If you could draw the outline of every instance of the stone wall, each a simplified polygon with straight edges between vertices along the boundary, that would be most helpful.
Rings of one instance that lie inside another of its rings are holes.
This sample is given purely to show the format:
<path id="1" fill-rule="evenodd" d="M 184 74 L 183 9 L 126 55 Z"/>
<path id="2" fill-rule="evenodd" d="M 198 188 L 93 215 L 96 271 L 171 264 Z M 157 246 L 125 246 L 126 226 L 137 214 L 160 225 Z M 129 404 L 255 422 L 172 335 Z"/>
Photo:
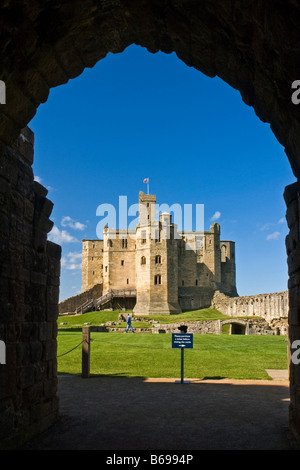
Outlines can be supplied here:
<path id="1" fill-rule="evenodd" d="M 121 230 L 111 229 L 105 228 L 103 235 L 103 292 L 104 294 L 108 292 L 112 289 L 136 289 L 136 276 L 135 237 L 133 237 Z"/>
<path id="2" fill-rule="evenodd" d="M 179 328 L 183 325 L 187 326 L 187 333 L 200 334 L 216 334 L 218 335 L 223 333 L 223 328 L 226 324 L 233 325 L 243 325 L 243 333 L 239 334 L 254 335 L 287 335 L 287 320 L 281 322 L 273 321 L 270 323 L 263 319 L 258 319 L 224 320 L 213 320 L 189 322 L 187 323 L 181 322 L 162 324 L 154 324 L 151 331 L 155 334 L 164 333 L 179 333 Z M 231 335 L 233 331 L 231 327 L 230 333 Z"/>
<path id="3" fill-rule="evenodd" d="M 82 240 L 82 293 L 90 289 L 94 286 L 99 284 L 103 284 L 103 240 Z"/>
<path id="4" fill-rule="evenodd" d="M 188 310 L 204 308 L 210 308 L 211 304 L 214 294 L 213 288 L 209 287 L 179 287 L 178 289 L 179 303 L 183 311 L 184 310 Z"/>
<path id="5" fill-rule="evenodd" d="M 287 207 L 286 218 L 289 229 L 289 233 L 286 238 L 286 247 L 288 259 L 288 268 L 289 280 L 288 284 L 289 290 L 289 359 L 290 381 L 290 425 L 300 440 L 300 364 L 293 363 L 291 355 L 293 353 L 292 346 L 293 342 L 300 339 L 300 222 L 299 213 L 300 207 L 299 184 L 295 183 L 285 188 L 284 196 Z"/>
<path id="6" fill-rule="evenodd" d="M 218 291 L 214 295 L 211 306 L 226 315 L 234 317 L 250 317 L 255 316 L 264 318 L 269 322 L 274 318 L 288 317 L 289 305 L 288 291 L 277 293 L 259 294 L 259 295 L 236 297 L 229 297 Z"/>
<path id="7" fill-rule="evenodd" d="M 34 135 L 27 127 L 23 131 L 15 145 L 7 148 L 5 155 L 0 159 L 0 243 L 1 247 L 0 260 L 0 295 L 1 299 L 0 318 L 0 338 L 6 344 L 6 364 L 0 364 L 0 449 L 15 447 L 31 436 L 47 427 L 56 420 L 58 415 L 56 342 L 61 248 L 47 240 L 47 234 L 51 229 L 53 224 L 49 219 L 53 205 L 46 197 L 48 191 L 34 180 L 32 171 Z"/>
<path id="8" fill-rule="evenodd" d="M 102 294 L 103 290 L 102 284 L 97 284 L 91 288 L 77 295 L 71 297 L 59 303 L 58 310 L 59 308 L 59 314 L 68 313 L 74 313 L 75 309 L 81 305 L 86 301 L 99 298 Z"/>

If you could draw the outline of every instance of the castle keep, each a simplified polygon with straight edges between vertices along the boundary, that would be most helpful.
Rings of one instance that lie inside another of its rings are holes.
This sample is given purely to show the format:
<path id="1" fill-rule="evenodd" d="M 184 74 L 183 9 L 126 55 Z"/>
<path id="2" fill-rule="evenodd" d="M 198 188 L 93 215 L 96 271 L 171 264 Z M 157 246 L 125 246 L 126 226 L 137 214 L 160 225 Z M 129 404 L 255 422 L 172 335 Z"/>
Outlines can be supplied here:
<path id="1" fill-rule="evenodd" d="M 82 292 L 86 291 L 97 285 L 102 285 L 102 295 L 99 304 L 100 309 L 104 304 L 104 300 L 114 297 L 119 306 L 134 307 L 133 312 L 138 315 L 179 313 L 183 310 L 210 307 L 215 290 L 230 296 L 237 296 L 235 269 L 235 245 L 233 241 L 220 241 L 220 227 L 218 223 L 211 224 L 210 231 L 186 231 L 178 232 L 170 213 L 160 213 L 159 220 L 155 219 L 156 196 L 139 192 L 139 219 L 135 230 L 114 229 L 105 227 L 103 233 L 103 240 L 83 240 L 82 265 Z"/>

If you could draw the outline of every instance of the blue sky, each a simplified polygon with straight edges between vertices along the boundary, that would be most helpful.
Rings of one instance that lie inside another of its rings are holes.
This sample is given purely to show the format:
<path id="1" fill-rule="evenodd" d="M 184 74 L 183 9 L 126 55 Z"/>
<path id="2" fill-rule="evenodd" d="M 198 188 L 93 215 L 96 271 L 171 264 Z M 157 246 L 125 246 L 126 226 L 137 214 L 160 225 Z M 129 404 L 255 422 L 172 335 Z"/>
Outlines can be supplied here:
<path id="1" fill-rule="evenodd" d="M 175 54 L 151 54 L 138 46 L 130 46 L 121 54 L 110 54 L 91 69 L 87 69 L 78 77 L 59 87 L 52 89 L 47 102 L 39 107 L 36 115 L 29 125 L 35 134 L 35 159 L 33 167 L 36 178 L 49 190 L 48 197 L 54 204 L 52 215 L 54 230 L 48 237 L 62 245 L 61 300 L 81 292 L 81 240 L 85 238 L 97 238 L 96 229 L 101 217 L 96 215 L 97 206 L 105 203 L 112 204 L 118 209 L 119 196 L 127 196 L 128 206 L 137 202 L 139 190 L 148 190 L 142 179 L 150 177 L 150 192 L 156 195 L 158 204 L 204 204 L 205 231 L 209 229 L 213 216 L 221 226 L 221 239 L 236 241 L 237 285 L 239 296 L 287 290 L 287 267 L 284 240 L 288 231 L 285 220 L 284 187 L 295 180 L 282 146 L 277 142 L 268 125 L 261 122 L 252 109 L 243 103 L 239 93 L 218 78 L 211 79 L 180 61 Z"/>

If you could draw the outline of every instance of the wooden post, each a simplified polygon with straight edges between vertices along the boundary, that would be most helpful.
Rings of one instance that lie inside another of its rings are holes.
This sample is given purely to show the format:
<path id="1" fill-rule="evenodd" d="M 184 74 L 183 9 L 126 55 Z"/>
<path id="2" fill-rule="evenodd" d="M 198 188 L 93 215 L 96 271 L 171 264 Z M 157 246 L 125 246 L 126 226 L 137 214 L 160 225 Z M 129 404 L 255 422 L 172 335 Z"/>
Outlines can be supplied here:
<path id="1" fill-rule="evenodd" d="M 89 378 L 90 374 L 90 326 L 86 326 L 82 328 L 82 378 Z"/>

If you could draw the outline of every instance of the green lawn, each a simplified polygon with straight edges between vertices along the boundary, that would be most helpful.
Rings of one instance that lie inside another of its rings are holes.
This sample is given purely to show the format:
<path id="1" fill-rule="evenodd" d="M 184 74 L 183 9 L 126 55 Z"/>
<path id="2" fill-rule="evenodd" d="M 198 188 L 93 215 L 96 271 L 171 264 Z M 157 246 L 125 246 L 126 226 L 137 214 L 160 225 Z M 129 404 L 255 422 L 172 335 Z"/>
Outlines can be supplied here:
<path id="1" fill-rule="evenodd" d="M 194 349 L 185 351 L 185 368 L 184 376 L 192 378 L 215 377 L 223 377 L 241 379 L 269 379 L 265 369 L 287 369 L 287 349 L 286 336 L 205 335 L 198 335 L 194 334 Z M 180 378 L 180 350 L 171 348 L 171 334 L 113 333 L 101 333 L 91 332 L 91 375 L 113 375 L 126 376 Z M 58 330 L 58 373 L 81 374 L 81 331 L 71 330 Z"/>

